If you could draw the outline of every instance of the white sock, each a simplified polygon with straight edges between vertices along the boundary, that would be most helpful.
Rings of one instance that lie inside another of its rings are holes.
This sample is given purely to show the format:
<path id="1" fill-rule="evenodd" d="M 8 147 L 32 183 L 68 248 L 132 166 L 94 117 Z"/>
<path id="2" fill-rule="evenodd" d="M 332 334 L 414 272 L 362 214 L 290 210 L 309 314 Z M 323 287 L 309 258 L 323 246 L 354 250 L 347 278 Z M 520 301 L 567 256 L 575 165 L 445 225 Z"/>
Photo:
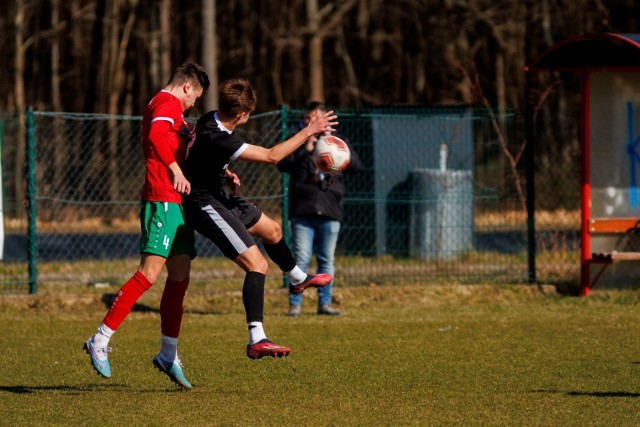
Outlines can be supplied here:
<path id="1" fill-rule="evenodd" d="M 97 347 L 107 347 L 110 339 L 115 331 L 111 329 L 103 323 L 101 323 L 97 331 L 93 336 L 91 340 L 93 344 Z"/>
<path id="2" fill-rule="evenodd" d="M 161 347 L 160 354 L 163 359 L 172 363 L 174 363 L 177 359 L 177 338 L 170 337 L 162 334 L 161 341 Z"/>
<path id="3" fill-rule="evenodd" d="M 296 265 L 293 270 L 291 270 L 288 274 L 289 281 L 294 285 L 297 285 L 305 281 L 307 274 Z"/>
<path id="4" fill-rule="evenodd" d="M 265 332 L 264 331 L 262 322 L 251 322 L 248 324 L 249 338 L 249 344 L 252 345 L 266 338 Z"/>

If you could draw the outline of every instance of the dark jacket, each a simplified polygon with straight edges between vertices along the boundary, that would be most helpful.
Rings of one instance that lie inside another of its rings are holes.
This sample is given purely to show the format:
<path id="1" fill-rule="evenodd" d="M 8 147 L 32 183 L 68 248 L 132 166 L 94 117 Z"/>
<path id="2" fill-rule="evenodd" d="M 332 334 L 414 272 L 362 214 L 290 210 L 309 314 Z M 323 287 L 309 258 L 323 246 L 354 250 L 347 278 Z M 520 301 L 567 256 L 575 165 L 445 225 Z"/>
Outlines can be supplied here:
<path id="1" fill-rule="evenodd" d="M 345 172 L 334 175 L 327 174 L 318 170 L 312 158 L 312 153 L 307 151 L 304 144 L 290 155 L 277 164 L 279 171 L 290 173 L 289 190 L 290 201 L 289 206 L 289 217 L 304 215 L 317 215 L 340 221 L 342 221 L 343 215 L 345 189 L 344 180 L 344 173 L 350 173 L 355 172 L 361 168 L 361 161 L 348 140 L 340 135 L 336 135 L 345 141 L 349 147 L 351 154 L 351 160 Z"/>

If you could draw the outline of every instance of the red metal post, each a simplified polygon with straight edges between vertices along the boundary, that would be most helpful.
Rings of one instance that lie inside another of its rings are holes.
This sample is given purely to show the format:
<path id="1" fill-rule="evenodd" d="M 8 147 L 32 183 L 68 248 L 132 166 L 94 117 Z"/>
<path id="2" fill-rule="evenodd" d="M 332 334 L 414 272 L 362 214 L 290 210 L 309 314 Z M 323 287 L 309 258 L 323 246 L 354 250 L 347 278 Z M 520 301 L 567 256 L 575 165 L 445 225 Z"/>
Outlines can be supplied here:
<path id="1" fill-rule="evenodd" d="M 581 91 L 582 95 L 581 104 L 581 115 L 580 119 L 581 127 L 581 157 L 582 163 L 581 186 L 581 289 L 581 296 L 588 296 L 590 292 L 590 237 L 588 229 L 590 216 L 590 71 L 584 67 L 581 71 Z"/>

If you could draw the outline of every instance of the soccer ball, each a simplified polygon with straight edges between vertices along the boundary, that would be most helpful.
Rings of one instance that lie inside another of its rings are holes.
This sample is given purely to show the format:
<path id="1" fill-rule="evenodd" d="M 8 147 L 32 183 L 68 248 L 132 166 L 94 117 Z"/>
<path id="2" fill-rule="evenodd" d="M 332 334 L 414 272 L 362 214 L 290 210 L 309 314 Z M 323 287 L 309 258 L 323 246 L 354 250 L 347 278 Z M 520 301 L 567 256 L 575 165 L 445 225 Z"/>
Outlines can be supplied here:
<path id="1" fill-rule="evenodd" d="M 350 150 L 346 143 L 341 139 L 333 135 L 322 135 L 316 142 L 313 157 L 318 168 L 324 172 L 331 174 L 337 174 L 342 172 L 348 167 L 350 160 Z"/>

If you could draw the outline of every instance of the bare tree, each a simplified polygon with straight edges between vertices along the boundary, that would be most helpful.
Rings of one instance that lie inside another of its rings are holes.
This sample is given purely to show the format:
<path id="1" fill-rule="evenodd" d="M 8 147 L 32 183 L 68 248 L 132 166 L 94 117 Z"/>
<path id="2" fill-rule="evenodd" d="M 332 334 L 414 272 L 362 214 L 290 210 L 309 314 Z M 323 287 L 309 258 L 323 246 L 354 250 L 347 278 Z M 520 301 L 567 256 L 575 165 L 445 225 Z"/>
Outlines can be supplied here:
<path id="1" fill-rule="evenodd" d="M 161 83 L 160 46 L 160 36 L 161 32 L 159 24 L 158 13 L 158 6 L 159 2 L 153 2 L 149 10 L 150 15 L 149 20 L 149 53 L 150 57 L 148 71 L 150 79 L 150 87 L 159 87 Z"/>
<path id="2" fill-rule="evenodd" d="M 172 69 L 171 50 L 171 0 L 160 0 L 160 62 L 161 66 L 160 69 L 161 79 L 167 79 Z"/>
<path id="3" fill-rule="evenodd" d="M 111 0 L 111 6 L 109 24 L 107 28 L 109 42 L 107 45 L 105 63 L 106 67 L 105 80 L 105 88 L 108 94 L 107 107 L 107 112 L 111 114 L 118 114 L 118 101 L 122 95 L 122 91 L 126 82 L 124 65 L 133 28 L 137 18 L 136 10 L 139 0 L 124 0 L 127 4 L 128 8 L 124 7 L 123 0 Z M 121 11 L 126 12 L 123 28 L 120 27 L 121 17 Z"/>
<path id="4" fill-rule="evenodd" d="M 321 9 L 319 9 L 318 0 L 306 0 L 307 20 L 307 29 L 310 35 L 309 52 L 310 95 L 312 99 L 324 100 L 323 51 L 323 42 L 326 37 L 334 32 L 346 13 L 350 11 L 356 4 L 359 0 L 347 0 L 339 5 L 335 11 L 333 3 L 329 3 Z"/>
<path id="5" fill-rule="evenodd" d="M 57 116 L 53 122 L 53 135 L 54 142 L 52 145 L 53 164 L 51 165 L 54 171 L 51 175 L 53 178 L 53 186 L 57 190 L 59 195 L 63 195 L 65 192 L 64 186 L 65 178 L 59 171 L 65 170 L 64 165 L 67 160 L 67 146 L 64 142 L 62 137 L 63 133 L 61 119 Z M 49 39 L 51 45 L 50 72 L 51 84 L 52 106 L 54 111 L 63 111 L 60 86 L 60 64 L 61 60 L 59 31 L 55 31 L 53 35 Z M 60 25 L 60 0 L 51 0 L 51 29 L 57 29 Z M 62 208 L 58 205 L 51 208 L 50 213 L 52 215 L 56 212 L 61 212 Z"/>
<path id="6" fill-rule="evenodd" d="M 310 86 L 310 98 L 317 100 L 324 100 L 324 86 L 322 51 L 322 44 L 323 38 L 319 35 L 321 18 L 318 5 L 318 0 L 306 0 L 307 16 L 307 25 L 311 38 L 309 44 L 309 64 Z"/>
<path id="7" fill-rule="evenodd" d="M 51 72 L 50 76 L 51 80 L 51 100 L 54 111 L 62 111 L 62 105 L 60 93 L 60 82 L 59 78 L 60 74 L 60 47 L 59 34 L 55 33 L 50 39 L 51 47 L 51 56 L 50 60 Z M 60 4 L 59 0 L 51 0 L 51 28 L 53 29 L 58 27 L 60 22 Z"/>
<path id="8" fill-rule="evenodd" d="M 216 16 L 216 0 L 202 0 L 202 64 L 209 76 L 211 88 L 207 93 L 205 97 L 205 110 L 212 110 L 218 108 L 218 93 L 217 89 L 218 83 L 218 72 L 217 67 L 218 61 L 218 51 L 216 37 L 217 33 Z"/>
<path id="9" fill-rule="evenodd" d="M 25 55 L 26 51 L 32 43 L 32 39 L 25 40 L 26 5 L 24 0 L 16 0 L 15 5 L 15 20 L 14 49 L 14 99 L 16 111 L 22 113 L 26 111 L 25 87 L 24 75 L 25 69 Z M 25 173 L 24 165 L 26 158 L 25 144 L 19 142 L 16 147 L 15 160 L 15 176 L 14 185 L 15 197 L 17 201 L 24 201 L 26 196 L 24 175 Z M 23 141 L 26 136 L 26 125 L 25 120 L 19 120 L 18 133 L 19 141 Z M 20 216 L 23 212 L 23 208 L 21 204 L 17 204 L 16 214 Z"/>
<path id="10" fill-rule="evenodd" d="M 133 28 L 137 18 L 136 10 L 139 0 L 111 0 L 106 15 L 106 20 L 104 28 L 104 39 L 108 42 L 103 46 L 102 59 L 102 90 L 99 99 L 109 114 L 117 114 L 126 82 L 126 73 L 124 65 Z M 113 201 L 118 200 L 120 191 L 120 181 L 118 177 L 118 146 L 120 137 L 116 119 L 111 117 L 107 122 L 105 147 L 97 146 L 93 154 L 95 165 L 106 165 L 106 179 L 98 180 L 107 183 L 106 188 L 109 200 Z M 111 208 L 105 220 L 109 223 L 115 214 Z M 94 173 L 103 174 L 98 169 Z"/>
<path id="11" fill-rule="evenodd" d="M 479 76 L 477 71 L 474 67 L 471 75 L 467 69 L 460 65 L 460 69 L 464 76 L 469 80 L 469 84 L 473 91 L 477 101 L 485 108 L 490 117 L 492 126 L 499 144 L 504 155 L 507 160 L 511 177 L 518 196 L 518 200 L 523 213 L 526 216 L 527 211 L 526 206 L 526 199 L 517 166 L 519 161 L 522 157 L 527 143 L 525 139 L 513 154 L 510 148 L 503 126 L 502 128 L 500 118 L 495 116 L 494 108 L 483 92 L 479 80 Z"/>
<path id="12" fill-rule="evenodd" d="M 260 108 L 272 108 L 283 101 L 298 102 L 304 97 L 333 98 L 330 102 L 354 105 L 408 103 L 429 105 L 464 103 L 472 99 L 465 80 L 451 64 L 451 60 L 473 56 L 480 73 L 480 83 L 488 99 L 500 109 L 522 102 L 523 83 L 522 70 L 524 43 L 523 24 L 531 19 L 537 23 L 531 50 L 538 53 L 567 35 L 590 31 L 636 31 L 638 5 L 632 2 L 620 2 L 614 7 L 602 1 L 578 0 L 572 3 L 549 0 L 518 2 L 507 0 L 443 0 L 439 2 L 412 0 L 393 2 L 378 0 L 294 0 L 286 3 L 274 14 L 273 3 L 248 0 L 181 2 L 141 0 L 134 2 L 122 0 L 71 0 L 59 4 L 17 0 L 6 3 L 8 12 L 0 20 L 0 35 L 10 48 L 0 53 L 10 67 L 4 67 L 2 83 L 6 86 L 4 104 L 23 109 L 30 99 L 54 103 L 56 86 L 53 81 L 39 79 L 50 53 L 58 56 L 63 75 L 75 77 L 73 83 L 64 81 L 58 86 L 61 94 L 70 88 L 81 89 L 81 97 L 61 97 L 62 108 L 68 111 L 107 112 L 115 105 L 122 111 L 122 104 L 139 103 L 132 110 L 141 108 L 177 62 L 201 57 L 203 61 L 216 60 L 216 66 L 206 65 L 215 86 L 215 72 L 225 77 L 240 75 L 250 78 L 258 88 Z M 119 21 L 119 44 L 130 16 L 125 11 L 139 9 L 131 30 L 135 43 L 126 43 L 123 66 L 128 72 L 124 85 L 138 91 L 125 97 L 119 92 L 105 94 L 118 75 L 112 75 L 111 50 L 114 42 L 108 29 L 113 27 L 112 18 Z M 48 12 L 60 6 L 62 15 L 71 12 L 69 28 L 70 49 L 61 41 L 59 53 L 47 51 L 48 43 L 35 43 L 43 33 L 38 27 L 49 20 Z M 560 98 L 551 108 L 563 108 L 562 88 L 558 88 Z M 115 15 L 111 11 L 115 3 L 123 13 Z M 220 33 L 215 28 L 216 24 L 224 28 Z"/>

